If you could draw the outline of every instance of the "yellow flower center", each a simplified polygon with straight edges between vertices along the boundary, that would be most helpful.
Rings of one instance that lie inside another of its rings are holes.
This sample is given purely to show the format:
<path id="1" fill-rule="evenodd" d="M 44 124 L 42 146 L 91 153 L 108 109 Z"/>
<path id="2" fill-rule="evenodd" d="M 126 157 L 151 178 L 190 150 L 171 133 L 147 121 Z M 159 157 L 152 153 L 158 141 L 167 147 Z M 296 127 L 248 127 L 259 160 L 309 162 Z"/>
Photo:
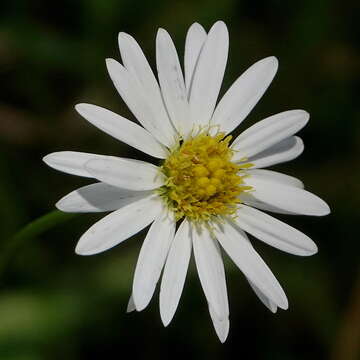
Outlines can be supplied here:
<path id="1" fill-rule="evenodd" d="M 164 162 L 161 168 L 167 179 L 166 184 L 160 189 L 160 193 L 170 209 L 174 212 L 177 219 L 184 217 L 194 221 L 207 221 L 218 215 L 233 215 L 240 201 L 238 197 L 243 192 L 252 188 L 244 185 L 243 178 L 245 174 L 240 171 L 249 167 L 249 163 L 239 165 L 231 162 L 233 152 L 229 147 L 231 136 L 220 133 L 212 137 L 206 132 L 192 137 L 181 144 Z"/>

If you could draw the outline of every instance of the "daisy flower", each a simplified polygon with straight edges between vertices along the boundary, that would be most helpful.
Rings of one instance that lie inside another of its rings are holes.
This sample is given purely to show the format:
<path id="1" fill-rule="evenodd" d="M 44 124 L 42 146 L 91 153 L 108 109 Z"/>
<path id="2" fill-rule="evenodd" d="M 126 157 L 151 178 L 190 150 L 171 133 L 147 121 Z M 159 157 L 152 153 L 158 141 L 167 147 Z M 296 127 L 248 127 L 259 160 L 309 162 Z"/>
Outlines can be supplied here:
<path id="1" fill-rule="evenodd" d="M 246 233 L 282 251 L 301 256 L 307 256 L 318 252 L 315 243 L 301 232 L 262 211 L 278 213 L 322 216 L 329 213 L 329 208 L 323 200 L 303 189 L 303 183 L 296 178 L 264 168 L 296 158 L 304 149 L 302 139 L 293 135 L 308 123 L 309 114 L 302 110 L 289 110 L 263 119 L 233 139 L 230 134 L 246 117 L 267 89 L 275 75 L 279 64 L 275 57 L 269 57 L 255 63 L 236 80 L 217 104 L 227 60 L 229 39 L 226 25 L 218 20 L 207 33 L 197 22 L 190 27 L 186 37 L 184 63 L 184 76 L 172 38 L 164 29 L 159 29 L 156 38 L 156 50 L 157 80 L 137 42 L 127 33 L 119 33 L 119 42 L 122 64 L 112 59 L 106 59 L 108 72 L 119 94 L 142 126 L 99 106 L 88 104 L 76 104 L 76 111 L 92 124 L 109 135 L 157 159 L 157 165 L 133 159 L 68 151 L 53 153 L 44 157 L 45 163 L 60 171 L 97 180 L 94 184 L 77 189 L 61 199 L 56 205 L 58 209 L 67 212 L 111 212 L 92 226 L 81 237 L 76 247 L 76 253 L 82 255 L 96 254 L 112 248 L 150 225 L 138 258 L 128 310 L 142 311 L 149 303 L 162 273 L 159 304 L 162 322 L 166 327 L 174 316 L 183 288 L 192 251 L 213 324 L 219 339 L 224 342 L 229 332 L 229 307 L 221 247 L 239 268 L 260 300 L 274 313 L 278 308 L 287 309 L 288 301 L 280 284 L 249 241 Z"/>

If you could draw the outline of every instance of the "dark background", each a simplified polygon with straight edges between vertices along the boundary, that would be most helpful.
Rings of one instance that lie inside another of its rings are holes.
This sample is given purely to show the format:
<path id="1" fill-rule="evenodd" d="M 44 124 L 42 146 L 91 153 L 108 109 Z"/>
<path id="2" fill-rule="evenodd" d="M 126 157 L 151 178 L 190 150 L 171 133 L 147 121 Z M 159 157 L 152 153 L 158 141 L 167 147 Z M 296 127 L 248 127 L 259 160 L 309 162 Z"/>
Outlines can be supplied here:
<path id="1" fill-rule="evenodd" d="M 214 332 L 197 276 L 192 263 L 178 311 L 169 327 L 164 329 L 159 317 L 157 293 L 148 309 L 141 313 L 125 314 L 134 268 L 144 232 L 108 252 L 91 257 L 81 257 L 73 254 L 77 238 L 100 216 L 82 215 L 16 248 L 8 261 L 0 250 L 0 360 L 143 358 L 196 358 L 217 359 L 228 356 L 245 359 L 331 359 L 336 360 L 359 359 L 360 289 L 359 266 L 359 164 L 360 142 L 359 77 L 360 69 L 358 1 L 342 1 L 308 0 L 296 2 L 243 0 L 201 1 L 134 1 L 130 0 L 30 1 L 13 0 L 0 2 L 0 186 L 1 246 L 5 251 L 11 244 L 11 236 L 29 222 L 53 209 L 56 201 L 65 194 L 87 183 L 84 179 L 59 173 L 45 166 L 40 159 L 52 151 L 73 150 L 142 158 L 142 154 L 134 151 L 97 130 L 75 113 L 73 106 L 79 102 L 95 103 L 133 119 L 107 76 L 104 59 L 108 57 L 120 58 L 117 46 L 117 33 L 124 30 L 136 37 L 154 68 L 154 42 L 157 28 L 161 26 L 170 32 L 182 58 L 187 28 L 196 20 L 207 29 L 219 18 L 227 22 L 230 34 L 230 55 L 222 92 L 252 63 L 271 54 L 277 56 L 280 62 L 279 72 L 269 90 L 243 125 L 242 129 L 266 116 L 289 109 L 302 108 L 310 112 L 312 120 L 300 134 L 306 145 L 304 154 L 292 163 L 276 166 L 277 170 L 299 177 L 309 190 L 324 198 L 333 210 L 326 218 L 281 217 L 313 238 L 319 246 L 319 254 L 309 258 L 296 257 L 265 246 L 259 241 L 253 243 L 281 282 L 289 298 L 290 308 L 273 315 L 257 299 L 238 270 L 228 261 L 226 265 L 231 316 L 230 334 L 226 343 L 221 345 Z"/>

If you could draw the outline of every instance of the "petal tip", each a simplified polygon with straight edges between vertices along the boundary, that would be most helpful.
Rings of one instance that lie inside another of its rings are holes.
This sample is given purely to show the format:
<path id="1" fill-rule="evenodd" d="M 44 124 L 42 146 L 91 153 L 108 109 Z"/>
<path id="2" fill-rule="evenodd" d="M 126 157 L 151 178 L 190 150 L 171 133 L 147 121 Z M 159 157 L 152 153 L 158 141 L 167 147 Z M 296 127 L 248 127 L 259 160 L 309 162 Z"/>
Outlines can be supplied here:
<path id="1" fill-rule="evenodd" d="M 42 161 L 48 166 L 52 168 L 54 168 L 55 167 L 57 162 L 56 163 L 57 156 L 62 152 L 56 152 L 48 154 L 42 158 Z"/>
<path id="2" fill-rule="evenodd" d="M 78 255 L 85 256 L 92 255 L 92 252 L 88 249 L 79 241 L 75 248 L 75 253 Z"/>
<path id="3" fill-rule="evenodd" d="M 256 63 L 254 64 L 260 63 L 258 64 L 269 65 L 269 66 L 271 65 L 276 68 L 278 67 L 279 62 L 276 56 L 269 56 L 264 58 L 263 58 Z"/>
<path id="4" fill-rule="evenodd" d="M 227 334 L 225 335 L 220 337 L 219 335 L 219 339 L 222 344 L 225 343 L 226 340 L 228 335 Z"/>
<path id="5" fill-rule="evenodd" d="M 307 257 L 315 255 L 318 251 L 318 250 L 317 246 L 313 248 L 303 249 L 302 251 L 298 251 L 296 254 L 295 252 L 292 254 L 302 257 Z"/>
<path id="6" fill-rule="evenodd" d="M 88 244 L 89 245 L 87 241 L 83 241 L 85 240 L 82 238 L 80 238 L 75 248 L 75 252 L 77 255 L 86 256 L 95 255 L 102 252 L 106 250 L 106 249 L 95 248 L 91 246 L 89 248 Z"/>
<path id="7" fill-rule="evenodd" d="M 303 240 L 307 239 L 306 243 L 304 243 L 302 247 L 297 250 L 299 251 L 292 253 L 295 255 L 299 256 L 306 257 L 314 255 L 318 252 L 318 248 L 315 242 L 310 239 L 310 238 L 307 237 Z"/>
<path id="8" fill-rule="evenodd" d="M 215 319 L 212 319 L 214 324 L 215 330 L 216 333 L 221 343 L 224 343 L 226 340 L 228 336 L 229 332 L 229 321 L 228 316 L 221 321 L 223 323 L 215 325 L 214 320 Z"/>
<path id="9" fill-rule="evenodd" d="M 119 64 L 115 59 L 111 58 L 106 58 L 105 61 L 107 67 L 109 70 L 109 68 L 117 66 Z"/>
<path id="10" fill-rule="evenodd" d="M 175 307 L 171 306 L 164 296 L 163 295 L 162 289 L 160 289 L 159 303 L 160 313 L 160 317 L 164 327 L 167 327 L 171 322 L 176 312 L 177 304 Z"/>
<path id="11" fill-rule="evenodd" d="M 323 212 L 323 216 L 328 215 L 331 213 L 331 210 L 328 204 L 324 202 L 324 206 L 325 204 Z"/>
<path id="12" fill-rule="evenodd" d="M 157 35 L 156 37 L 158 40 L 163 39 L 171 36 L 169 34 L 164 28 L 158 28 Z"/>
<path id="13" fill-rule="evenodd" d="M 70 205 L 69 206 L 68 197 L 69 196 L 66 196 L 64 197 L 58 201 L 57 202 L 55 205 L 56 208 L 61 211 L 67 213 L 80 213 L 80 211 L 76 211 L 76 209 L 72 208 L 70 203 Z M 78 208 L 77 210 L 79 210 Z"/>
<path id="14" fill-rule="evenodd" d="M 275 65 L 278 65 L 279 62 L 277 57 L 275 56 L 269 56 L 268 59 L 270 61 Z"/>
<path id="15" fill-rule="evenodd" d="M 307 252 L 306 256 L 310 256 L 314 255 L 318 252 L 318 248 L 315 242 L 312 242 L 311 247 L 310 246 Z"/>
<path id="16" fill-rule="evenodd" d="M 295 136 L 295 138 L 299 147 L 299 153 L 301 150 L 301 152 L 303 151 L 305 147 L 304 142 L 302 139 L 302 138 Z"/>
<path id="17" fill-rule="evenodd" d="M 166 327 L 170 324 L 171 320 L 171 318 L 169 316 L 162 313 L 160 314 L 161 320 L 162 322 L 164 327 Z"/>
<path id="18" fill-rule="evenodd" d="M 119 41 L 128 39 L 130 36 L 130 35 L 124 32 L 119 32 L 118 37 L 118 39 Z"/>
<path id="19" fill-rule="evenodd" d="M 151 299 L 148 300 L 148 301 L 143 297 L 140 298 L 139 293 L 137 296 L 136 294 L 136 290 L 135 292 L 133 288 L 133 297 L 134 305 L 136 309 L 137 312 L 144 310 L 147 306 Z"/>
<path id="20" fill-rule="evenodd" d="M 189 30 L 192 29 L 197 29 L 202 31 L 204 30 L 203 26 L 199 23 L 198 22 L 194 22 L 189 28 Z"/>
<path id="21" fill-rule="evenodd" d="M 277 71 L 279 66 L 279 62 L 277 58 L 278 57 L 273 56 L 269 56 L 263 60 L 266 65 L 270 67 L 273 74 L 276 74 Z"/>
<path id="22" fill-rule="evenodd" d="M 214 33 L 221 34 L 225 35 L 228 42 L 228 39 L 229 35 L 227 27 L 224 21 L 220 20 L 216 22 L 215 22 L 211 28 L 209 32 L 209 35 Z"/>
<path id="23" fill-rule="evenodd" d="M 319 201 L 318 204 L 318 208 L 315 210 L 313 215 L 316 216 L 325 216 L 330 214 L 331 212 L 331 210 L 328 204 L 323 200 L 319 198 L 318 197 Z"/>
<path id="24" fill-rule="evenodd" d="M 50 166 L 49 163 L 49 162 L 51 158 L 51 154 L 49 154 L 45 156 L 42 158 L 42 160 L 46 165 Z"/>
<path id="25" fill-rule="evenodd" d="M 55 207 L 59 210 L 63 212 L 67 212 L 64 210 L 63 204 L 63 200 L 61 198 L 55 205 Z"/>
<path id="26" fill-rule="evenodd" d="M 100 253 L 105 250 L 103 250 L 98 248 L 92 244 L 87 235 L 89 231 L 89 229 L 86 233 L 81 236 L 75 248 L 75 253 L 78 255 L 85 256 L 94 255 Z"/>
<path id="27" fill-rule="evenodd" d="M 74 107 L 75 111 L 76 110 L 81 116 L 82 114 L 86 109 L 86 107 L 90 104 L 82 103 L 78 103 L 80 104 L 76 104 Z"/>
<path id="28" fill-rule="evenodd" d="M 301 109 L 297 109 L 299 110 L 294 110 L 294 113 L 295 111 L 300 118 L 301 116 L 302 123 L 303 121 L 303 126 L 305 126 L 309 120 L 310 118 L 310 113 L 305 110 Z"/>
<path id="29" fill-rule="evenodd" d="M 212 27 L 220 27 L 228 29 L 227 28 L 226 24 L 223 20 L 219 20 L 215 22 Z"/>
<path id="30" fill-rule="evenodd" d="M 279 308 L 283 309 L 284 310 L 288 310 L 289 305 L 288 300 L 286 297 L 278 304 L 277 304 Z"/>
<path id="31" fill-rule="evenodd" d="M 132 299 L 130 297 L 130 299 L 127 306 L 126 311 L 126 313 L 130 313 L 137 310 L 134 303 Z"/>

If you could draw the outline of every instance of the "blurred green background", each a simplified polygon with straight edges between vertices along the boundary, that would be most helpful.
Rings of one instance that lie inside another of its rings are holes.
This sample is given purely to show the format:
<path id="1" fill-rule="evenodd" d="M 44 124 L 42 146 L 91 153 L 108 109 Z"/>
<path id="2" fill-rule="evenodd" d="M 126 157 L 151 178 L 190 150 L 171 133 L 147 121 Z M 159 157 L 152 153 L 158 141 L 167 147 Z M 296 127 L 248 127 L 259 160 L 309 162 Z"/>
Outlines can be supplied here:
<path id="1" fill-rule="evenodd" d="M 359 245 L 358 235 L 360 194 L 359 183 L 360 128 L 359 91 L 360 59 L 359 44 L 360 34 L 358 1 L 307 0 L 299 2 L 236 0 L 167 1 L 91 0 L 50 2 L 38 0 L 15 0 L 0 2 L 0 210 L 1 214 L 0 287 L 0 360 L 142 358 L 156 359 L 197 358 L 217 359 L 228 356 L 245 359 L 310 359 L 359 360 L 360 308 Z M 273 315 L 257 299 L 238 270 L 228 260 L 226 264 L 231 316 L 230 334 L 226 343 L 221 345 L 214 332 L 197 276 L 192 263 L 178 311 L 169 327 L 164 329 L 159 318 L 157 294 L 147 310 L 140 313 L 125 314 L 135 265 L 144 232 L 108 252 L 91 257 L 76 256 L 73 251 L 78 238 L 100 216 L 82 215 L 20 246 L 12 248 L 11 236 L 30 221 L 52 210 L 58 198 L 89 181 L 54 171 L 43 164 L 41 158 L 52 151 L 71 150 L 143 158 L 142 154 L 134 151 L 97 130 L 75 113 L 73 106 L 79 102 L 89 102 L 106 107 L 129 118 L 133 118 L 115 90 L 107 74 L 104 61 L 106 57 L 120 58 L 117 47 L 118 31 L 130 32 L 137 39 L 154 67 L 154 43 L 157 27 L 165 27 L 171 34 L 182 57 L 187 28 L 196 20 L 208 29 L 218 18 L 227 22 L 230 34 L 230 55 L 222 92 L 252 63 L 271 54 L 277 56 L 280 62 L 278 75 L 261 102 L 242 125 L 242 129 L 266 116 L 289 109 L 302 108 L 310 112 L 312 119 L 300 135 L 305 141 L 305 153 L 292 163 L 276 166 L 276 170 L 300 177 L 309 189 L 326 200 L 332 208 L 332 214 L 324 218 L 280 217 L 312 237 L 319 247 L 319 254 L 309 258 L 290 256 L 254 240 L 255 246 L 281 282 L 289 298 L 290 309 Z"/>

